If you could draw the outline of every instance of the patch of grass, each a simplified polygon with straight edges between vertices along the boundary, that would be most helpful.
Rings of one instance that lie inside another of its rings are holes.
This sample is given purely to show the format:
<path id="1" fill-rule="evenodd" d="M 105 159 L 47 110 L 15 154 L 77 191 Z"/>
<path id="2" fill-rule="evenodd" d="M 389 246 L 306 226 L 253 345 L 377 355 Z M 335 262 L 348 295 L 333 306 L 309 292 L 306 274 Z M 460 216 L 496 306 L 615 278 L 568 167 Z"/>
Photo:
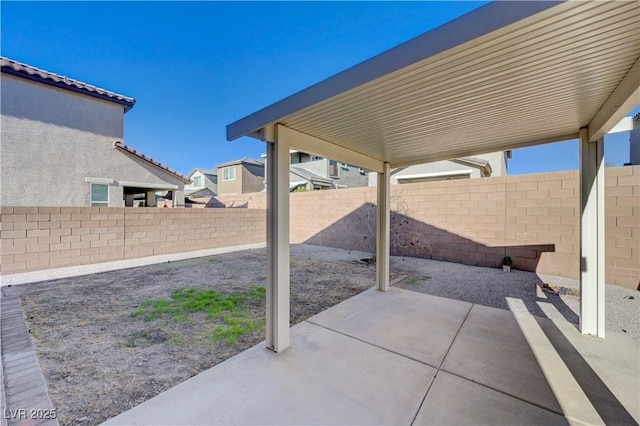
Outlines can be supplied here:
<path id="1" fill-rule="evenodd" d="M 213 333 L 213 337 L 214 341 L 224 340 L 229 344 L 234 344 L 240 336 L 256 331 L 259 331 L 263 329 L 263 324 L 259 321 L 253 319 L 231 315 L 225 315 L 223 319 L 223 325 L 216 327 Z"/>
<path id="2" fill-rule="evenodd" d="M 207 261 L 210 263 L 218 263 L 219 261 L 219 260 L 213 257 L 209 257 L 208 259 L 207 257 Z"/>
<path id="3" fill-rule="evenodd" d="M 266 288 L 263 286 L 258 286 L 260 287 L 256 287 L 252 288 L 251 294 L 254 301 L 260 301 L 265 299 L 266 293 Z"/>
<path id="4" fill-rule="evenodd" d="M 294 260 L 290 260 L 290 268 L 293 268 L 298 266 L 298 262 Z"/>
<path id="5" fill-rule="evenodd" d="M 199 312 L 206 312 L 207 316 L 211 318 L 218 318 L 225 312 L 233 310 L 244 303 L 246 296 L 242 294 L 222 294 L 212 290 L 203 290 L 195 288 L 180 288 L 173 291 L 169 299 L 144 300 L 131 314 L 132 317 L 138 317 L 143 316 L 146 321 L 151 321 L 166 315 L 171 316 L 173 320 L 180 322 L 187 320 L 189 314 Z"/>
<path id="6" fill-rule="evenodd" d="M 129 316 L 134 317 L 141 317 L 146 321 L 151 321 L 167 316 L 176 322 L 189 321 L 192 314 L 202 312 L 213 321 L 219 321 L 223 323 L 214 327 L 212 336 L 214 341 L 224 340 L 230 344 L 235 343 L 239 336 L 258 330 L 264 327 L 262 323 L 251 318 L 247 306 L 248 299 L 255 301 L 263 300 L 266 291 L 265 287 L 252 287 L 248 294 L 236 292 L 231 294 L 222 294 L 212 290 L 204 290 L 196 288 L 180 288 L 173 291 L 168 299 L 156 299 L 143 301 Z M 180 336 L 172 336 L 167 341 L 168 345 L 184 342 Z M 140 346 L 140 344 L 128 343 L 128 346 Z M 133 336 L 138 340 L 143 336 Z"/>
<path id="7" fill-rule="evenodd" d="M 423 281 L 431 279 L 431 276 L 427 275 L 422 275 L 424 276 L 416 277 L 409 277 L 405 279 L 404 283 L 408 285 L 414 285 L 418 284 L 418 281 Z"/>

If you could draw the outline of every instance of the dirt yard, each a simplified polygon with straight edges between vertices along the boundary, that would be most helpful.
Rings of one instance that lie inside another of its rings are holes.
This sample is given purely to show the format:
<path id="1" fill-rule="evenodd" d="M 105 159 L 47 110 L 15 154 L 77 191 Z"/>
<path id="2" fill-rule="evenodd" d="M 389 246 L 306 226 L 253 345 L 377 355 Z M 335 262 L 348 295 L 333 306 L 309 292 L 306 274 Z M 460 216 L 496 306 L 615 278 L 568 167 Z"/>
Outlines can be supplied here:
<path id="1" fill-rule="evenodd" d="M 126 410 L 264 340 L 266 265 L 266 254 L 263 250 L 253 250 L 32 284 L 16 286 L 50 391 L 50 395 L 61 425 L 97 424 Z M 354 263 L 362 254 L 344 252 L 341 259 L 328 259 L 316 256 L 311 252 L 293 248 L 291 260 L 291 323 L 295 324 L 375 285 L 375 267 Z M 194 288 L 190 296 L 185 292 Z"/>
<path id="2" fill-rule="evenodd" d="M 15 287 L 21 299 L 54 407 L 58 409 L 60 425 L 80 425 L 97 424 L 126 410 L 264 340 L 266 265 L 266 251 L 262 249 L 240 252 L 19 286 Z M 571 288 L 563 295 L 557 290 L 576 284 L 558 277 L 542 277 L 532 272 L 516 271 L 505 273 L 496 268 L 484 268 L 417 258 L 391 257 L 392 282 L 400 288 L 578 324 L 579 300 Z M 294 245 L 291 249 L 291 323 L 295 324 L 375 285 L 375 266 L 357 263 L 366 253 L 309 245 Z M 607 285 L 607 332 L 622 333 L 640 342 L 640 298 L 637 291 Z"/>

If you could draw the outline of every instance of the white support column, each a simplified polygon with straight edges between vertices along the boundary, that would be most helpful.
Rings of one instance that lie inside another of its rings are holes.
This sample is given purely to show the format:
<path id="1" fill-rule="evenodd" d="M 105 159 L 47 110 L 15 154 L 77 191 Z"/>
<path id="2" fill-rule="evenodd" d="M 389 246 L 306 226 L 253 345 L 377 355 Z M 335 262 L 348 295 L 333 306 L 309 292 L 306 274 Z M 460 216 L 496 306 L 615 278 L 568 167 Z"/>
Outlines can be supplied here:
<path id="1" fill-rule="evenodd" d="M 389 288 L 389 268 L 390 246 L 390 167 L 389 163 L 383 163 L 383 171 L 378 173 L 377 190 L 377 224 L 376 247 L 376 274 L 378 290 L 387 292 Z"/>
<path id="2" fill-rule="evenodd" d="M 289 346 L 290 297 L 289 200 L 289 143 L 279 141 L 275 134 L 275 143 L 267 141 L 267 275 L 266 308 L 267 312 L 266 323 L 266 339 L 267 347 L 276 352 L 281 352 Z"/>
<path id="3" fill-rule="evenodd" d="M 146 207 L 156 207 L 156 203 L 155 190 L 148 190 L 146 193 Z"/>
<path id="4" fill-rule="evenodd" d="M 603 338 L 605 337 L 605 293 L 605 254 L 604 223 L 605 225 L 604 204 L 604 141 L 603 137 L 593 142 L 589 142 L 589 133 L 587 128 L 582 128 L 580 132 L 580 224 L 581 228 L 580 249 L 580 321 L 579 326 L 582 334 L 594 335 Z"/>

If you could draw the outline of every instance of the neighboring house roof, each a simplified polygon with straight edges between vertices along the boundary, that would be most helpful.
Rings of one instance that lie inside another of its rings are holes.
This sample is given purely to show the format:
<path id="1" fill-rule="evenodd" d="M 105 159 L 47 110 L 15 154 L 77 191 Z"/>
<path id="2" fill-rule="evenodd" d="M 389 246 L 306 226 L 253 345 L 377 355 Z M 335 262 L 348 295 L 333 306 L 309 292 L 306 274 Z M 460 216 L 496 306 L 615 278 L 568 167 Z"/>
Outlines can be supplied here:
<path id="1" fill-rule="evenodd" d="M 218 165 L 217 168 L 225 167 L 240 164 L 249 164 L 257 166 L 264 167 L 264 163 L 262 161 L 253 159 L 246 157 L 244 157 L 244 158 L 236 160 L 231 161 L 221 164 Z"/>
<path id="2" fill-rule="evenodd" d="M 215 169 L 210 169 L 194 168 L 189 174 L 187 177 L 190 178 L 192 177 L 194 173 L 198 171 L 199 172 L 205 175 L 213 176 L 217 176 L 217 170 Z"/>
<path id="3" fill-rule="evenodd" d="M 479 168 L 483 168 L 490 174 L 492 173 L 492 169 L 489 161 L 480 158 L 474 157 L 462 157 L 451 160 L 458 163 L 470 165 Z"/>
<path id="4" fill-rule="evenodd" d="M 1 71 L 7 74 L 70 91 L 122 105 L 125 107 L 125 112 L 131 109 L 134 105 L 136 101 L 134 98 L 128 97 L 76 80 L 50 72 L 4 57 L 0 57 Z"/>
<path id="5" fill-rule="evenodd" d="M 113 145 L 117 149 L 141 159 L 153 165 L 167 173 L 170 174 L 186 183 L 190 183 L 190 180 L 186 177 L 178 172 L 159 162 L 124 144 L 120 141 L 115 141 Z"/>
<path id="6" fill-rule="evenodd" d="M 201 187 L 203 188 L 193 188 L 185 189 L 184 193 L 186 197 L 187 196 L 198 196 L 215 195 L 214 192 L 210 188 L 206 187 Z"/>
<path id="7" fill-rule="evenodd" d="M 334 182 L 331 179 L 325 178 L 318 174 L 307 169 L 297 166 L 290 166 L 290 172 L 295 174 L 307 180 L 320 183 L 325 183 L 330 185 Z"/>

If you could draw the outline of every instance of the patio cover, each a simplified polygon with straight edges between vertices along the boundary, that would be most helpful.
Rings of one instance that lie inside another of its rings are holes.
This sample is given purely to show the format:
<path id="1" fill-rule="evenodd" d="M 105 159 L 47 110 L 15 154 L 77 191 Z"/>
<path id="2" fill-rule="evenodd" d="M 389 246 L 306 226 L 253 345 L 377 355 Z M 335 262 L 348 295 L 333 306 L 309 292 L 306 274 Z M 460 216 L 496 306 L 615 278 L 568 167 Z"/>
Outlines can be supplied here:
<path id="1" fill-rule="evenodd" d="M 267 345 L 278 351 L 288 347 L 289 305 L 288 163 L 290 147 L 378 171 L 378 223 L 377 246 L 378 289 L 385 291 L 388 287 L 389 229 L 389 177 L 391 168 L 578 138 L 581 142 L 581 332 L 604 337 L 604 205 L 603 138 L 640 100 L 640 1 L 601 2 L 493 2 L 226 126 L 229 141 L 246 135 L 268 142 L 268 244 Z"/>

